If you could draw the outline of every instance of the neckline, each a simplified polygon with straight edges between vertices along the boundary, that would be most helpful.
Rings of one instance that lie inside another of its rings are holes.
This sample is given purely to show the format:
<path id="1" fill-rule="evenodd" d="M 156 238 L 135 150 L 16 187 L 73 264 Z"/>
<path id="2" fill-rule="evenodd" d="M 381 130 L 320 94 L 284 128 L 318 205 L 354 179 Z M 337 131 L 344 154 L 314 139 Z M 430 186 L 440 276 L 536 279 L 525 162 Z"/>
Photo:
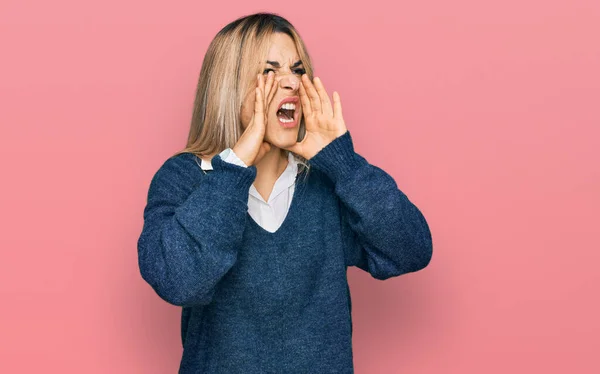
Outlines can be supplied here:
<path id="1" fill-rule="evenodd" d="M 307 181 L 298 182 L 298 176 L 295 182 L 294 191 L 292 196 L 292 200 L 287 212 L 286 216 L 281 224 L 275 232 L 271 232 L 262 227 L 260 224 L 258 224 L 250 214 L 248 210 L 246 212 L 247 219 L 250 220 L 250 224 L 256 228 L 261 234 L 268 236 L 277 236 L 280 232 L 285 230 L 289 225 L 289 221 L 292 220 L 295 213 L 298 209 L 298 205 L 300 202 L 301 193 L 304 189 Z"/>
<path id="2" fill-rule="evenodd" d="M 301 203 L 300 202 L 301 193 L 305 188 L 308 181 L 304 175 L 305 171 L 301 173 L 297 172 L 296 177 L 294 191 L 292 198 L 292 201 L 289 207 L 286 215 L 283 221 L 279 227 L 275 232 L 271 232 L 267 230 L 260 225 L 253 219 L 248 210 L 246 210 L 246 216 L 249 221 L 250 219 L 250 225 L 254 226 L 259 232 L 264 235 L 273 237 L 279 235 L 279 233 L 289 225 L 288 221 L 290 221 L 293 214 L 295 214 L 295 210 L 300 209 L 296 206 Z M 190 154 L 196 161 L 202 172 L 206 173 L 206 171 L 202 169 L 200 164 L 197 160 L 203 160 L 195 154 L 191 153 Z M 299 176 L 302 176 L 303 181 L 299 182 Z"/>

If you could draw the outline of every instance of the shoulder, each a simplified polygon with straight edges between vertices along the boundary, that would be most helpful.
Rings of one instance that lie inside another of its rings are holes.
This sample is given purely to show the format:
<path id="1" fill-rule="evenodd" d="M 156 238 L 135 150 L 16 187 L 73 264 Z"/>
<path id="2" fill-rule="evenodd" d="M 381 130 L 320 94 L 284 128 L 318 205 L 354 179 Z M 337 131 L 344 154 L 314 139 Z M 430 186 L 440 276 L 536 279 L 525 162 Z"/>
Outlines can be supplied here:
<path id="1" fill-rule="evenodd" d="M 298 178 L 315 187 L 320 187 L 326 190 L 333 190 L 334 186 L 333 181 L 321 170 L 314 167 L 315 166 L 310 166 L 309 168 L 304 170 L 298 174 Z"/>
<path id="2" fill-rule="evenodd" d="M 165 175 L 172 177 L 187 177 L 198 174 L 202 174 L 200 166 L 200 158 L 191 153 L 182 153 L 170 157 L 165 160 L 159 168 L 156 174 Z"/>
<path id="3" fill-rule="evenodd" d="M 186 195 L 195 188 L 204 174 L 201 169 L 199 164 L 200 160 L 197 156 L 191 153 L 183 153 L 169 157 L 163 162 L 153 176 L 150 185 L 150 194 Z"/>
<path id="4" fill-rule="evenodd" d="M 335 198 L 335 186 L 332 180 L 322 171 L 313 167 L 311 167 L 298 174 L 296 181 L 297 183 L 301 183 L 306 185 L 304 189 L 309 193 L 310 199 L 326 199 Z"/>

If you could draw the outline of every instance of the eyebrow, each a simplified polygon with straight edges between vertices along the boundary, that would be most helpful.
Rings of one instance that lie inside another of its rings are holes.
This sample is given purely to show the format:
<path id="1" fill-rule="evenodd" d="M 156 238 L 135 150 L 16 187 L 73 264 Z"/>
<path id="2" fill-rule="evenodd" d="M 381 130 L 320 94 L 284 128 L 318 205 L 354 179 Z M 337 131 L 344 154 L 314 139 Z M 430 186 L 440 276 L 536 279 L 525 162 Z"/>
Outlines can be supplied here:
<path id="1" fill-rule="evenodd" d="M 267 60 L 266 62 L 271 65 L 277 68 L 280 68 L 280 66 L 279 62 L 275 61 L 271 61 Z M 302 61 L 300 60 L 299 60 L 291 66 L 291 68 L 298 67 L 296 66 L 302 65 Z"/>

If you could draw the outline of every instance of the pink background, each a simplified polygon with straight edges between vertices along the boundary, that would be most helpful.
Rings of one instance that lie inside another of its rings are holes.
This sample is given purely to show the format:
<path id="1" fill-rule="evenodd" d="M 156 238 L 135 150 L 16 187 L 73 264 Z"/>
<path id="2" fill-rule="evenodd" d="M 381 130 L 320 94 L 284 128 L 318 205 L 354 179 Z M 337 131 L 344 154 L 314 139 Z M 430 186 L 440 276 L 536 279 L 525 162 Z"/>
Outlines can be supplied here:
<path id="1" fill-rule="evenodd" d="M 413 1 L 392 5 L 391 1 L 347 2 L 238 2 L 57 1 L 1 1 L 0 6 L 0 173 L 1 248 L 0 275 L 0 373 L 176 373 L 180 358 L 179 308 L 163 302 L 139 276 L 136 243 L 143 225 L 142 214 L 151 177 L 168 156 L 185 145 L 198 71 L 208 44 L 220 28 L 237 17 L 258 11 L 277 11 L 299 28 L 328 92 L 340 91 L 347 126 L 355 139 L 356 151 L 391 174 L 428 220 L 433 234 L 434 256 L 426 270 L 380 282 L 358 269 L 348 270 L 353 298 L 355 372 L 361 373 L 600 373 L 599 227 L 600 195 L 600 4 L 597 0 Z"/>

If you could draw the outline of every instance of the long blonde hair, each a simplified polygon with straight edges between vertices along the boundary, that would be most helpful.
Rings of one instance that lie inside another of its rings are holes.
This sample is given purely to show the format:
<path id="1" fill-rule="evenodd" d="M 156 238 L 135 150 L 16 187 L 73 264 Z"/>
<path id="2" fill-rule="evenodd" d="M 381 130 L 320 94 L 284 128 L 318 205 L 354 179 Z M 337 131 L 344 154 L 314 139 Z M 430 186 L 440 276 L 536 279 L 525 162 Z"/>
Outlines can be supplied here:
<path id="1" fill-rule="evenodd" d="M 268 42 L 273 33 L 280 32 L 289 35 L 293 40 L 307 75 L 312 81 L 313 69 L 309 54 L 300 36 L 293 26 L 285 18 L 273 13 L 257 13 L 242 17 L 230 23 L 220 30 L 210 44 L 203 61 L 197 86 L 192 118 L 186 147 L 173 155 L 174 156 L 184 153 L 192 153 L 198 156 L 218 153 L 227 148 L 233 148 L 244 131 L 241 120 L 241 108 L 245 97 L 256 85 L 256 75 L 263 72 L 264 66 L 270 46 Z M 309 166 L 306 159 L 299 155 L 293 154 L 299 162 L 299 171 L 308 170 Z M 305 136 L 305 124 L 302 116 L 299 126 L 298 142 Z"/>

